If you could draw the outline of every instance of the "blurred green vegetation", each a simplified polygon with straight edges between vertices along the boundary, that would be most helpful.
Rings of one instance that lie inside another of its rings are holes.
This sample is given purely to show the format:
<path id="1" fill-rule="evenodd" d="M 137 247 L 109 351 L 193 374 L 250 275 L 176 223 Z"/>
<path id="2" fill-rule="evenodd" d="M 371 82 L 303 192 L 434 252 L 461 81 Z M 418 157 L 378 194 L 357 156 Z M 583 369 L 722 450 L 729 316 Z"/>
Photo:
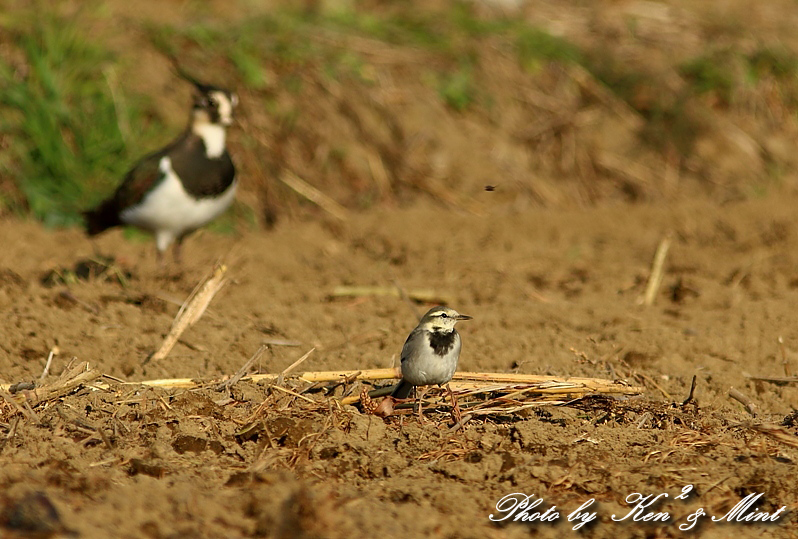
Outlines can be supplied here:
<path id="1" fill-rule="evenodd" d="M 418 66 L 417 80 L 430 85 L 453 114 L 466 114 L 475 109 L 490 109 L 494 101 L 481 74 L 485 48 L 495 47 L 516 57 L 519 68 L 532 77 L 551 64 L 580 66 L 646 119 L 642 140 L 661 150 L 674 150 L 688 156 L 702 124 L 691 105 L 693 96 L 714 96 L 714 103 L 725 107 L 733 103 L 739 85 L 769 78 L 784 81 L 793 102 L 798 102 L 798 58 L 787 50 L 762 47 L 747 55 L 729 49 L 708 51 L 676 66 L 686 84 L 679 92 L 664 87 L 658 73 L 649 73 L 615 58 L 608 50 L 586 50 L 517 18 L 480 18 L 469 3 L 453 3 L 446 13 L 421 10 L 411 4 L 390 5 L 382 13 L 347 10 L 328 12 L 284 8 L 231 22 L 209 17 L 188 17 L 178 24 L 150 23 L 139 29 L 149 44 L 172 59 L 187 54 L 205 62 L 222 66 L 233 78 L 228 85 L 259 93 L 265 110 L 289 130 L 301 114 L 300 108 L 275 104 L 274 95 L 282 90 L 291 96 L 302 91 L 308 70 L 323 78 L 368 85 L 377 83 L 368 50 L 375 46 L 412 48 L 423 52 L 429 60 Z M 135 159 L 172 136 L 148 105 L 148 97 L 130 93 L 123 81 L 136 66 L 126 66 L 106 49 L 103 36 L 86 32 L 86 18 L 109 17 L 83 8 L 73 15 L 63 16 L 33 6 L 29 13 L 7 14 L 1 22 L 13 40 L 14 53 L 0 55 L 0 127 L 8 136 L 8 152 L 0 162 L 22 194 L 28 206 L 11 208 L 19 212 L 27 211 L 49 225 L 69 225 L 80 221 L 80 212 L 111 192 Z M 351 37 L 363 39 L 359 46 L 350 47 Z M 220 222 L 218 230 L 231 228 L 229 221 Z"/>
<path id="2" fill-rule="evenodd" d="M 114 95 L 123 91 L 117 85 L 113 60 L 103 47 L 90 41 L 74 20 L 64 20 L 43 11 L 41 16 L 25 16 L 14 20 L 10 30 L 19 49 L 22 66 L 0 61 L 0 127 L 12 141 L 5 165 L 23 194 L 31 214 L 49 225 L 66 225 L 78 222 L 80 209 L 96 201 L 96 194 L 109 178 L 120 178 L 129 162 L 128 141 L 129 134 L 120 126 L 137 125 L 136 132 L 143 136 L 140 112 L 136 102 L 128 99 L 123 104 L 115 102 Z"/>
<path id="3" fill-rule="evenodd" d="M 680 67 L 681 74 L 690 84 L 692 91 L 700 95 L 705 94 L 713 94 L 721 106 L 728 106 L 733 99 L 735 54 L 728 50 L 710 52 L 694 58 L 684 63 Z"/>

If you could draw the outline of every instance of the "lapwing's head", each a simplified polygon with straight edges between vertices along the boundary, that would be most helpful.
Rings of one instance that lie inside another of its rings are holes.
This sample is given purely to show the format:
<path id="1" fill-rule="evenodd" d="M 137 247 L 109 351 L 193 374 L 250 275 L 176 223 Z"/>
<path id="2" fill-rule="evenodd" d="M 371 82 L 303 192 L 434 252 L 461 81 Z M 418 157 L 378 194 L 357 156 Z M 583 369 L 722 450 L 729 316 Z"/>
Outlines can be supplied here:
<path id="1" fill-rule="evenodd" d="M 473 317 L 465 315 L 459 313 L 453 309 L 443 306 L 439 306 L 431 309 L 424 315 L 419 323 L 419 327 L 426 330 L 447 333 L 452 332 L 457 321 L 464 320 L 469 320 Z"/>
<path id="2" fill-rule="evenodd" d="M 192 81 L 195 86 L 193 109 L 192 113 L 194 123 L 202 123 L 228 126 L 232 124 L 233 118 L 233 110 L 238 104 L 238 98 L 236 94 L 224 89 L 194 81 Z"/>

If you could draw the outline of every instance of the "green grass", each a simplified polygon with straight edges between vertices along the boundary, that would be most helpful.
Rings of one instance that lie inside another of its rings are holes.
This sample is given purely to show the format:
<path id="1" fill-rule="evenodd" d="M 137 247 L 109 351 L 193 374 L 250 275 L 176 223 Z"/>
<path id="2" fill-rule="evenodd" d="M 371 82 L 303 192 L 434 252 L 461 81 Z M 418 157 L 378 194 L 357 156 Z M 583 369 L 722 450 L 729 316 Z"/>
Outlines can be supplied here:
<path id="1" fill-rule="evenodd" d="M 141 124 L 137 108 L 129 101 L 123 108 L 115 105 L 110 84 L 114 84 L 113 59 L 102 47 L 88 40 L 74 19 L 64 19 L 49 14 L 38 17 L 15 19 L 10 29 L 24 65 L 12 65 L 0 59 L 0 128 L 10 134 L 12 141 L 9 168 L 33 215 L 48 225 L 58 226 L 78 223 L 80 210 L 96 201 L 97 193 L 106 193 L 118 182 L 128 165 L 127 142 L 120 126 Z"/>

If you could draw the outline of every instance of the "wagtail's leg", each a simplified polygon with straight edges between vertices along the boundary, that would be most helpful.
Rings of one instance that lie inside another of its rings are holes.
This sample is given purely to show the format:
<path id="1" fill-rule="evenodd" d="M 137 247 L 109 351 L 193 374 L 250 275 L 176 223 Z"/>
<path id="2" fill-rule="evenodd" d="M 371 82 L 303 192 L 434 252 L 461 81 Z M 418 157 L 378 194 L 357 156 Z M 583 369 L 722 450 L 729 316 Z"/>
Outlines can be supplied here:
<path id="1" fill-rule="evenodd" d="M 451 413 L 455 423 L 455 425 L 459 424 L 462 420 L 462 412 L 454 394 L 450 387 L 450 383 L 446 383 L 446 388 L 452 403 L 452 408 Z"/>
<path id="2" fill-rule="evenodd" d="M 419 390 L 416 386 L 415 390 L 417 393 L 417 405 L 418 403 L 417 411 L 418 417 L 420 424 L 425 422 L 422 412 L 423 402 L 423 398 L 427 390 L 427 386 L 423 386 L 423 389 Z"/>

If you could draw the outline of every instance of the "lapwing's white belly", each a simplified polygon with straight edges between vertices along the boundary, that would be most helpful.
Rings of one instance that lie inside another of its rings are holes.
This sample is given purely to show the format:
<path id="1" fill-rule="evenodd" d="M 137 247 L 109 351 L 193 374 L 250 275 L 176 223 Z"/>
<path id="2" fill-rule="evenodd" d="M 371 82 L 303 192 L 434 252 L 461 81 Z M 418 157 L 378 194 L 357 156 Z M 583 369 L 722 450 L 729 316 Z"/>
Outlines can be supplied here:
<path id="1" fill-rule="evenodd" d="M 166 176 L 155 189 L 146 195 L 140 203 L 121 212 L 120 217 L 124 223 L 149 230 L 155 233 L 159 249 L 163 250 L 177 238 L 210 222 L 224 212 L 231 204 L 235 196 L 237 181 L 233 182 L 225 191 L 216 197 L 211 198 L 195 199 L 186 191 L 172 168 L 170 158 L 162 157 L 159 168 Z"/>

